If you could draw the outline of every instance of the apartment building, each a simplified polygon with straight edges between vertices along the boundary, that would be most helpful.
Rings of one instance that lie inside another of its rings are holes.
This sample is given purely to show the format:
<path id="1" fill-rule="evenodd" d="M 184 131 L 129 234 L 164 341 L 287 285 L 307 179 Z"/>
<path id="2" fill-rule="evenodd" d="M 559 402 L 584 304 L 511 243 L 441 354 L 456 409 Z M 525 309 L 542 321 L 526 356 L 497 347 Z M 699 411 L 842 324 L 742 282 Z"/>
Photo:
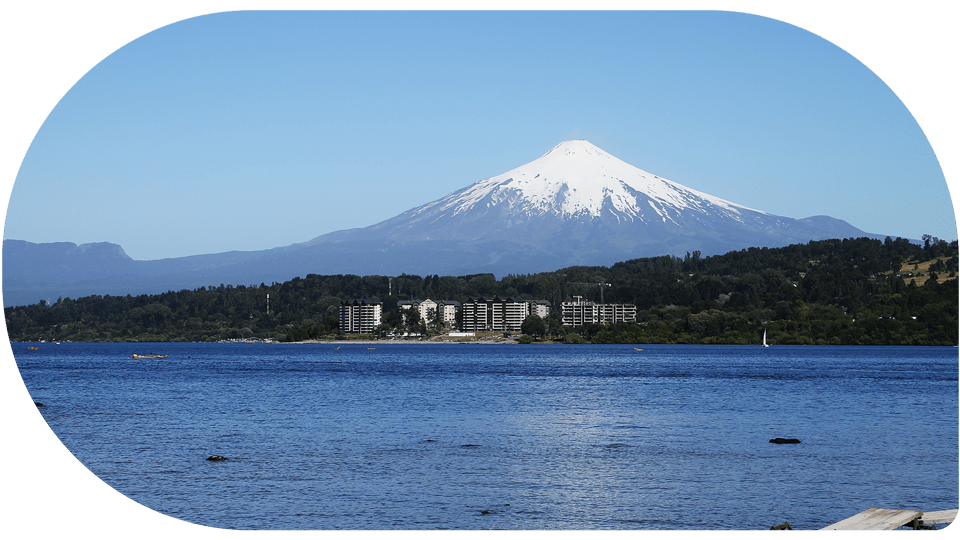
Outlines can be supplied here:
<path id="1" fill-rule="evenodd" d="M 417 309 L 420 315 L 421 320 L 430 321 L 429 315 L 434 309 L 441 314 L 442 319 L 445 324 L 454 324 L 456 319 L 456 312 L 460 302 L 450 300 L 434 301 L 430 299 L 425 300 L 403 301 L 397 302 L 398 306 L 401 310 L 412 309 Z"/>
<path id="2" fill-rule="evenodd" d="M 456 301 L 445 300 L 437 303 L 437 308 L 441 313 L 445 324 L 455 324 L 457 311 L 460 307 L 460 303 Z"/>
<path id="3" fill-rule="evenodd" d="M 381 324 L 382 310 L 382 305 L 379 301 L 367 299 L 352 299 L 341 302 L 339 309 L 340 319 L 340 330 L 344 333 L 372 334 L 377 327 Z"/>
<path id="4" fill-rule="evenodd" d="M 573 302 L 563 302 L 561 306 L 561 321 L 564 326 L 582 326 L 588 324 L 608 324 L 624 322 L 636 322 L 636 306 L 632 304 L 599 304 L 583 300 L 578 295 Z"/>
<path id="5" fill-rule="evenodd" d="M 475 297 L 463 303 L 462 308 L 463 317 L 462 330 L 467 332 L 474 331 L 519 332 L 524 319 L 531 314 L 535 314 L 545 317 L 549 315 L 549 302 L 544 300 L 532 301 L 520 298 L 502 298 L 495 296 L 493 297 Z"/>
<path id="6" fill-rule="evenodd" d="M 544 319 L 549 316 L 550 312 L 551 303 L 546 300 L 537 300 L 529 302 L 530 306 L 530 315 L 536 315 Z"/>

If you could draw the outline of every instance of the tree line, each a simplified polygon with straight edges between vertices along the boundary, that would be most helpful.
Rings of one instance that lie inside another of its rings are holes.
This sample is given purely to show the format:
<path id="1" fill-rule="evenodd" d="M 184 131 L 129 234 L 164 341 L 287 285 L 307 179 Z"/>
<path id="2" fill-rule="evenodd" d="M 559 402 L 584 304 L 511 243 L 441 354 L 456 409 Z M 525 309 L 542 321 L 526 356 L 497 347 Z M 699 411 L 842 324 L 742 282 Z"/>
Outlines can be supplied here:
<path id="1" fill-rule="evenodd" d="M 290 341 L 339 337 L 339 304 L 348 298 L 380 299 L 384 310 L 379 335 L 400 331 L 439 332 L 442 325 L 402 314 L 397 301 L 423 299 L 464 301 L 472 297 L 495 295 L 549 300 L 552 313 L 536 331 L 536 338 L 599 343 L 757 343 L 765 328 L 770 342 L 778 344 L 956 345 L 958 341 L 958 245 L 925 235 L 922 246 L 900 238 L 823 240 L 777 248 L 751 248 L 703 258 L 700 253 L 634 259 L 609 266 L 574 266 L 551 272 L 496 277 L 491 274 L 452 276 L 309 275 L 270 285 L 214 285 L 153 295 L 93 296 L 5 308 L 6 327 L 12 341 L 213 341 L 233 339 L 266 339 Z M 597 302 L 636 304 L 638 323 L 571 328 L 560 325 L 560 304 L 577 296 Z"/>

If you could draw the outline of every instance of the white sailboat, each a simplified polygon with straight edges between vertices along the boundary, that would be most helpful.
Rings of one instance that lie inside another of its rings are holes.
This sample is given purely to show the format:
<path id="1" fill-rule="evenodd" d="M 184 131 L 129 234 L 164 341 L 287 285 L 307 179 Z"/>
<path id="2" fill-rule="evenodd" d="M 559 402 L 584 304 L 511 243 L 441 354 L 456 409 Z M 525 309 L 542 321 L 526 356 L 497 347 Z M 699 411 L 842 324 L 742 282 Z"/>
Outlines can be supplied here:
<path id="1" fill-rule="evenodd" d="M 765 347 L 769 347 L 766 340 L 767 332 L 765 328 L 764 331 L 762 343 L 762 347 L 767 348 Z"/>

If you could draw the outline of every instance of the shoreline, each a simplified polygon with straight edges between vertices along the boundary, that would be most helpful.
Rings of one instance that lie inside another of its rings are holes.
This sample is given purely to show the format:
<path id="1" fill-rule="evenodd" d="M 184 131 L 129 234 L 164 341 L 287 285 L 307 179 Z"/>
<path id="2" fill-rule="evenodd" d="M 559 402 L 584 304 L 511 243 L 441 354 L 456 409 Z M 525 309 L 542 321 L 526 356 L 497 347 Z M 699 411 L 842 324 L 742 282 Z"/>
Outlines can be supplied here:
<path id="1" fill-rule="evenodd" d="M 8 340 L 9 344 L 59 345 L 63 343 L 99 343 L 150 344 L 202 343 L 217 344 L 265 344 L 269 345 L 280 344 L 294 345 L 298 344 L 365 345 L 404 345 L 419 344 L 442 345 L 470 344 L 485 345 L 519 345 L 518 340 L 513 338 L 499 339 L 488 339 L 465 340 L 378 340 L 374 339 L 354 340 L 308 340 L 292 342 L 265 340 L 181 341 L 74 341 L 68 340 L 60 341 L 24 341 Z M 960 345 L 952 344 L 947 345 L 883 344 L 792 344 L 773 344 L 771 347 L 805 347 L 809 346 L 832 347 L 873 347 L 960 348 Z M 643 343 L 601 343 L 596 345 L 651 346 L 662 345 L 723 347 L 728 346 L 761 346 L 757 344 L 731 343 L 671 343 L 645 342 Z M 554 340 L 532 342 L 531 345 L 595 345 L 591 342 L 579 343 L 566 343 Z"/>
<path id="2" fill-rule="evenodd" d="M 441 345 L 474 344 L 501 345 L 514 344 L 518 343 L 516 339 L 472 339 L 453 340 L 449 339 L 437 340 L 399 340 L 395 339 L 379 340 L 374 339 L 370 340 L 365 339 L 363 340 L 307 340 L 295 342 L 281 342 L 292 344 L 326 344 L 339 345 L 352 344 L 375 345 L 377 344 L 386 345 L 422 344 Z"/>

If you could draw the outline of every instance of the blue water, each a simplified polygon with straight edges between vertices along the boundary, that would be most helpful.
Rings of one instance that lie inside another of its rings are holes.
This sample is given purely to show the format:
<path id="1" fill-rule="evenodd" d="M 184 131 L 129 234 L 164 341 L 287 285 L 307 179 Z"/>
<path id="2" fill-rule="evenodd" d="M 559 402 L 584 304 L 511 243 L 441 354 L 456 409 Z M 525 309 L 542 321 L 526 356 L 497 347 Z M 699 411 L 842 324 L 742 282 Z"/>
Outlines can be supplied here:
<path id="1" fill-rule="evenodd" d="M 940 510 L 958 507 L 958 353 L 956 348 L 872 347 L 638 346 L 488 345 L 382 345 L 278 344 L 40 344 L 11 344 L 24 381 L 52 429 L 80 461 L 116 490 L 159 512 L 194 523 L 222 528 L 261 529 L 766 529 L 786 521 L 800 529 L 818 529 L 871 507 Z M 800 438 L 798 446 L 769 444 L 774 437 Z M 163 360 L 133 360 L 133 353 L 170 355 Z M 214 453 L 230 458 L 222 463 L 205 460 Z"/>

